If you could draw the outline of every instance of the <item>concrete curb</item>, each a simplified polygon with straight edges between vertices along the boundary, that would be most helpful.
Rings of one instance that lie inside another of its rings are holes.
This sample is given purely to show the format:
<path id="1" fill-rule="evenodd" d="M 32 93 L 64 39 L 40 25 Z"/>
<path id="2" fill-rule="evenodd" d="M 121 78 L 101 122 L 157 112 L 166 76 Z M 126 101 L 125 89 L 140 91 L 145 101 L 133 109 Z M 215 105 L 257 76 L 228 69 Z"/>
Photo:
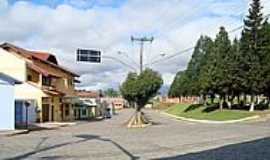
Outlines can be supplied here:
<path id="1" fill-rule="evenodd" d="M 27 130 L 15 130 L 11 131 L 2 131 L 0 132 L 0 136 L 4 136 L 9 137 L 22 134 L 27 134 L 31 131 Z"/>
<path id="2" fill-rule="evenodd" d="M 241 122 L 245 121 L 252 120 L 260 118 L 261 117 L 257 115 L 249 117 L 236 120 L 220 121 L 203 120 L 197 120 L 195 119 L 182 117 L 169 114 L 165 112 L 161 112 L 161 114 L 174 118 L 178 120 L 181 120 L 186 121 L 199 123 L 212 124 L 229 124 Z"/>

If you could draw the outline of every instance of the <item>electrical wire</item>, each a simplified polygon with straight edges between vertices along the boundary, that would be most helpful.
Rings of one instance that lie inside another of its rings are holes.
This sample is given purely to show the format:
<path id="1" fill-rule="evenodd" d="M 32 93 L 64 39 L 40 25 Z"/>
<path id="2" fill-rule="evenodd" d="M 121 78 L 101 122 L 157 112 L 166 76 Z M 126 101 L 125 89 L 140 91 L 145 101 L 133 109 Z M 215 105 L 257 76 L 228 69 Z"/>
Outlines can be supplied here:
<path id="1" fill-rule="evenodd" d="M 180 51 L 174 54 L 168 56 L 164 58 L 151 62 L 145 65 L 146 66 L 153 65 L 158 63 L 163 62 L 167 60 L 171 60 L 169 59 L 176 57 L 185 53 L 187 53 L 191 51 L 196 47 L 194 46 L 192 47 L 191 47 L 187 49 Z M 243 28 L 245 26 L 243 25 L 240 26 L 235 28 L 227 32 L 230 34 L 235 32 Z M 264 16 L 264 19 L 266 19 L 270 17 L 270 14 L 266 14 L 268 15 Z"/>

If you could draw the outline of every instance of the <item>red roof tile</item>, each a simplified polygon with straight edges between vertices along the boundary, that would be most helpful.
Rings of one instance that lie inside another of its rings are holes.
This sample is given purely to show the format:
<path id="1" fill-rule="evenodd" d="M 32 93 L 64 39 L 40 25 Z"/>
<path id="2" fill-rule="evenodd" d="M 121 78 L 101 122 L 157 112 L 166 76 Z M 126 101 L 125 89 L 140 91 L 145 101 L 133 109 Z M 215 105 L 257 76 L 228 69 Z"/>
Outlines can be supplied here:
<path id="1" fill-rule="evenodd" d="M 78 97 L 85 98 L 98 98 L 99 97 L 99 93 L 95 91 L 85 91 L 81 90 L 83 91 L 78 90 L 77 92 L 76 90 L 76 94 Z"/>
<path id="2" fill-rule="evenodd" d="M 76 77 L 79 77 L 79 75 L 63 67 L 58 65 L 55 57 L 52 55 L 48 53 L 42 52 L 33 51 L 29 51 L 11 44 L 9 43 L 5 43 L 0 45 L 0 48 L 2 48 L 8 51 L 12 51 L 16 53 L 24 58 L 26 58 L 32 60 L 36 59 L 42 62 L 52 66 L 53 67 L 59 69 Z M 49 60 L 50 56 L 52 58 Z"/>

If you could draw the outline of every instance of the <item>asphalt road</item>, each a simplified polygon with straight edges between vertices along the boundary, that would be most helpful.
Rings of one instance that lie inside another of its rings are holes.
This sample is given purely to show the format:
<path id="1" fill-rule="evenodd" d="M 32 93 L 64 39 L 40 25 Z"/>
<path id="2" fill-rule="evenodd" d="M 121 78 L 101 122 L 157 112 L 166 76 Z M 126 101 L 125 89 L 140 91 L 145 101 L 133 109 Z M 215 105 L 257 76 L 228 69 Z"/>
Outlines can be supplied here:
<path id="1" fill-rule="evenodd" d="M 156 123 L 152 126 L 142 129 L 127 129 L 124 124 L 130 117 L 132 110 L 124 110 L 109 120 L 93 122 L 80 122 L 76 125 L 55 130 L 47 130 L 32 132 L 28 134 L 18 135 L 11 137 L 0 137 L 0 159 L 34 159 L 49 160 L 68 159 L 83 159 L 98 160 L 102 159 L 117 160 L 122 160 L 166 159 L 173 160 L 177 159 L 182 160 L 270 160 L 270 121 L 263 120 L 233 124 L 219 125 L 221 124 L 202 124 L 179 121 L 165 116 L 154 111 L 148 110 L 147 115 Z"/>

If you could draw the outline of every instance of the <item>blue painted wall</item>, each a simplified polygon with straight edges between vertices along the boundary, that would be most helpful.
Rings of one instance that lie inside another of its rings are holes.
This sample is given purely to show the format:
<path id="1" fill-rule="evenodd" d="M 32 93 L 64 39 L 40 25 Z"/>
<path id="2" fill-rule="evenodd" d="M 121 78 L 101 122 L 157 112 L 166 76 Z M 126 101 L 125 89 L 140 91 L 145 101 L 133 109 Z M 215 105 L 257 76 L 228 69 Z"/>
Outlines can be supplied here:
<path id="1" fill-rule="evenodd" d="M 0 130 L 14 130 L 15 128 L 15 103 L 14 90 L 14 86 L 8 83 L 6 83 L 0 80 Z"/>

